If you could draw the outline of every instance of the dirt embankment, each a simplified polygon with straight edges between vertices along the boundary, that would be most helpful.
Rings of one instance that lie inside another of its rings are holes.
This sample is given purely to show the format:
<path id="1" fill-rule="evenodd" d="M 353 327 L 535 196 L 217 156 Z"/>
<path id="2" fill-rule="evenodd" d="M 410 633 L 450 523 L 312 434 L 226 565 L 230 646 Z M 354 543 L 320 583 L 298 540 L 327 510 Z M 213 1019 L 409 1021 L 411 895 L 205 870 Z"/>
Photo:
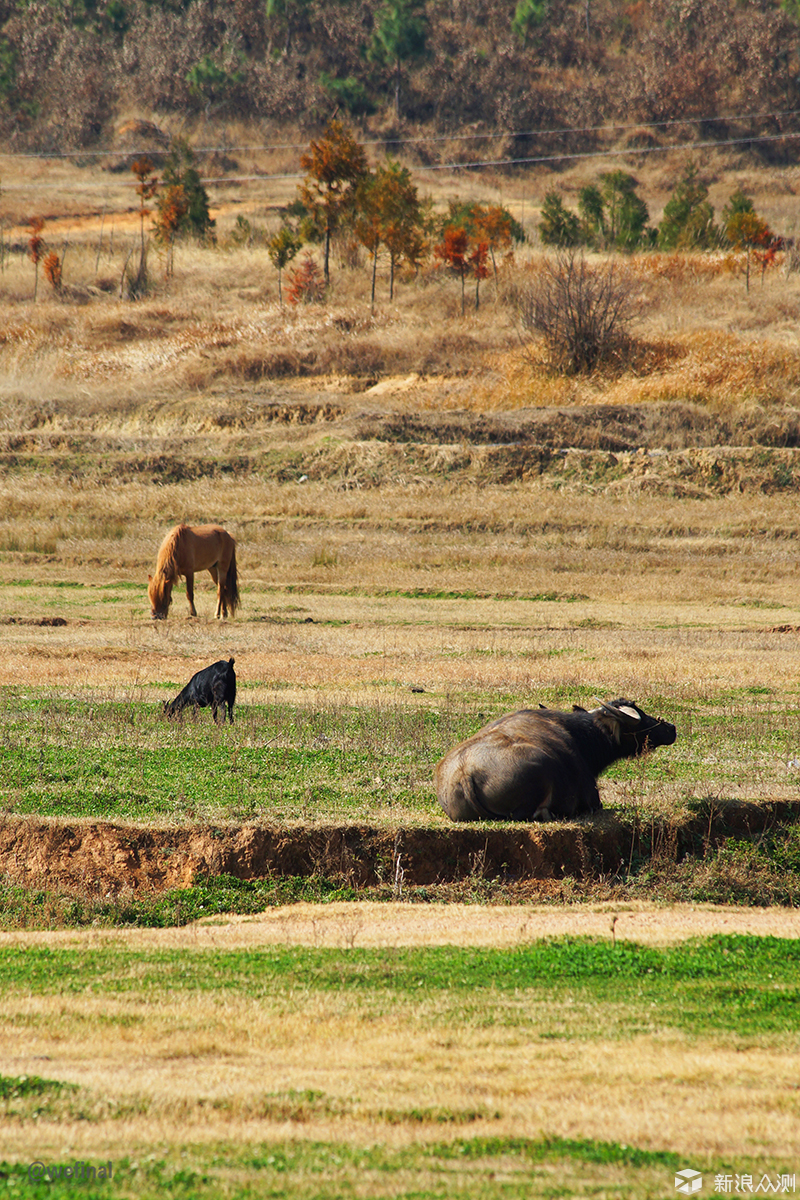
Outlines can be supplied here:
<path id="1" fill-rule="evenodd" d="M 355 888 L 393 882 L 400 872 L 405 885 L 432 885 L 474 878 L 513 882 L 588 878 L 615 874 L 635 857 L 662 850 L 678 859 L 714 846 L 731 837 L 747 837 L 800 818 L 800 802 L 730 802 L 675 824 L 657 823 L 640 827 L 607 811 L 589 821 L 538 826 L 469 826 L 393 829 L 365 825 L 291 826 L 263 825 L 148 828 L 107 823 L 41 821 L 34 818 L 7 817 L 0 829 L 0 872 L 13 882 L 26 886 L 62 887 L 91 895 L 188 887 L 200 878 L 224 875 L 248 879 L 282 876 L 321 877 Z"/>
<path id="2" fill-rule="evenodd" d="M 351 420 L 356 439 L 447 444 L 464 442 L 475 445 L 535 444 L 557 450 L 575 449 L 631 452 L 641 449 L 683 450 L 688 448 L 756 445 L 790 447 L 800 446 L 800 410 L 786 409 L 771 414 L 757 410 L 748 415 L 739 413 L 733 423 L 696 405 L 678 402 L 619 405 L 601 404 L 560 407 L 529 408 L 485 414 L 462 411 L 413 413 L 385 411 L 378 413 L 360 412 Z"/>
<path id="3" fill-rule="evenodd" d="M 170 417 L 142 411 L 114 431 L 102 417 L 74 419 L 64 412 L 21 411 L 0 435 L 0 465 L 10 471 L 49 468 L 59 474 L 73 475 L 77 469 L 100 480 L 156 479 L 162 483 L 254 473 L 279 483 L 304 479 L 336 482 L 343 487 L 369 488 L 396 481 L 430 482 L 442 478 L 477 483 L 510 483 L 542 476 L 594 490 L 697 497 L 743 492 L 771 493 L 800 487 L 800 411 L 794 409 L 738 415 L 735 426 L 691 404 L 583 405 L 570 408 L 529 408 L 495 413 L 412 411 L 373 405 L 353 393 L 335 404 L 318 392 L 290 400 L 267 390 L 239 405 L 238 396 L 208 398 L 203 409 L 176 407 Z"/>

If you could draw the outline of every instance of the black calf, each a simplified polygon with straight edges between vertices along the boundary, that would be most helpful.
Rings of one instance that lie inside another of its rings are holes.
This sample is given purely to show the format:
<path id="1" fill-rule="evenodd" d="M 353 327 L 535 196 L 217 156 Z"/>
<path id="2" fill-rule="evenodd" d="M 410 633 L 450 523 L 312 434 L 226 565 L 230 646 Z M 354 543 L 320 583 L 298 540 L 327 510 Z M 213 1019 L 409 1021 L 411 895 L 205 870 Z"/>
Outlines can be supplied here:
<path id="1" fill-rule="evenodd" d="M 210 705 L 215 722 L 218 722 L 218 710 L 222 709 L 222 722 L 225 723 L 225 706 L 227 705 L 228 718 L 233 724 L 233 709 L 236 693 L 236 678 L 234 670 L 234 657 L 227 661 L 220 660 L 196 673 L 173 701 L 164 703 L 164 713 L 171 718 L 178 716 L 185 707 L 192 706 L 196 710 Z"/>

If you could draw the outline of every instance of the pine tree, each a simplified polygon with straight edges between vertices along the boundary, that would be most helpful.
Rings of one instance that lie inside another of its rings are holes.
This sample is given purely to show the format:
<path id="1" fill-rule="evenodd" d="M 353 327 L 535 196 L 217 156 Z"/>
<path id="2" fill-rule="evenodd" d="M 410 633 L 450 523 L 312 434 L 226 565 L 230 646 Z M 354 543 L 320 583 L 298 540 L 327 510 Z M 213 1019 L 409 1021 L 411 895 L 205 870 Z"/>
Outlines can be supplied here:
<path id="1" fill-rule="evenodd" d="M 714 223 L 714 210 L 708 199 L 708 188 L 699 177 L 697 167 L 693 164 L 688 166 L 682 178 L 678 183 L 664 209 L 663 217 L 658 229 L 658 247 L 665 250 L 709 249 L 716 244 L 719 235 Z"/>
<path id="2" fill-rule="evenodd" d="M 394 80 L 394 106 L 397 119 L 401 118 L 401 80 L 403 63 L 421 57 L 425 52 L 427 37 L 427 24 L 421 0 L 386 0 L 376 15 L 373 36 L 368 52 L 369 57 L 374 61 L 392 65 Z"/>

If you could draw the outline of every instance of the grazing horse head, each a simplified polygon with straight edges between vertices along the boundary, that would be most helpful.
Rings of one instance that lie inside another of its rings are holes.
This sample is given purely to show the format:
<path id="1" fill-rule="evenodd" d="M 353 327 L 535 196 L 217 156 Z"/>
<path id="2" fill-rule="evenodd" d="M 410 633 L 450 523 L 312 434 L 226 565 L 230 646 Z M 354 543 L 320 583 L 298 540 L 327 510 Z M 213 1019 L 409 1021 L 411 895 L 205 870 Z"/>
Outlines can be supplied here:
<path id="1" fill-rule="evenodd" d="M 166 536 L 159 549 L 154 576 L 148 576 L 148 593 L 153 619 L 166 619 L 172 599 L 172 589 L 180 574 L 178 555 L 185 526 L 179 525 Z"/>
<path id="2" fill-rule="evenodd" d="M 148 576 L 148 593 L 151 609 L 151 615 L 153 619 L 166 619 L 172 599 L 173 580 L 158 574 L 154 576 Z"/>

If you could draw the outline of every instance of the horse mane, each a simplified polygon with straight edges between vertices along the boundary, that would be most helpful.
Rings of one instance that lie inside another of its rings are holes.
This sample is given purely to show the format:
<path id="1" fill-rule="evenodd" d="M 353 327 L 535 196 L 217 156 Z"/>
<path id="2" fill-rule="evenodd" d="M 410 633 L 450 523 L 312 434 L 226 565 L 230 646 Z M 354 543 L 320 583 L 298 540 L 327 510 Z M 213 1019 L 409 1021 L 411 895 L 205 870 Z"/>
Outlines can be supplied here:
<path id="1" fill-rule="evenodd" d="M 167 609 L 170 601 L 172 587 L 179 577 L 180 571 L 178 560 L 178 553 L 184 539 L 185 532 L 188 527 L 181 523 L 167 534 L 159 549 L 155 571 L 149 582 L 148 591 L 152 609 L 157 613 Z"/>
<path id="2" fill-rule="evenodd" d="M 170 531 L 163 540 L 158 553 L 154 577 L 154 581 L 175 583 L 180 573 L 178 559 L 178 552 L 184 540 L 188 527 L 182 522 Z"/>

